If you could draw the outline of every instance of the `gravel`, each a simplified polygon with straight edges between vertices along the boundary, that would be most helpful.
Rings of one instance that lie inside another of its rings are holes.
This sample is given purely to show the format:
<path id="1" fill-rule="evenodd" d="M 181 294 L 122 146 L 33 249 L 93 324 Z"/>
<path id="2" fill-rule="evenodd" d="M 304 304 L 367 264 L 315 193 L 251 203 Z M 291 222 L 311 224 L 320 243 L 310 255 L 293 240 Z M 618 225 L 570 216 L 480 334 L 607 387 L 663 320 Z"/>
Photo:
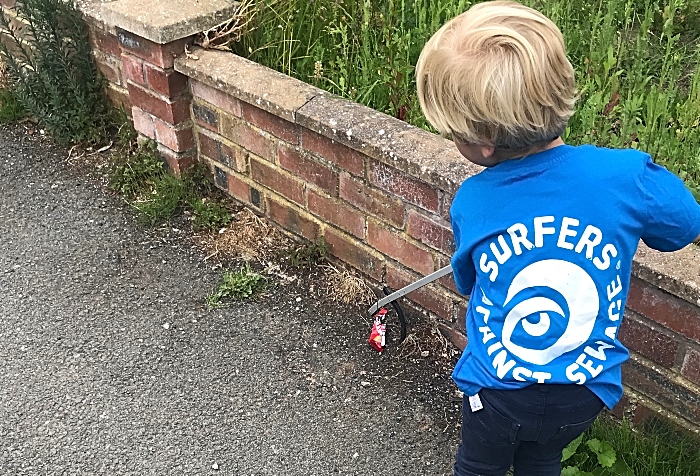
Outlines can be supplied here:
<path id="1" fill-rule="evenodd" d="M 7 475 L 369 475 L 452 475 L 453 456 L 459 441 L 459 406 L 448 376 L 453 359 L 422 358 L 420 351 L 408 358 L 397 349 L 378 355 L 365 343 L 370 328 L 359 307 L 339 305 L 322 296 L 323 274 L 316 270 L 293 285 L 272 287 L 264 297 L 208 313 L 203 300 L 220 278 L 186 237 L 173 231 L 147 232 L 135 224 L 131 211 L 90 174 L 66 162 L 69 152 L 20 126 L 0 128 L 0 469 Z M 412 316 L 411 325 L 429 335 L 427 320 Z"/>

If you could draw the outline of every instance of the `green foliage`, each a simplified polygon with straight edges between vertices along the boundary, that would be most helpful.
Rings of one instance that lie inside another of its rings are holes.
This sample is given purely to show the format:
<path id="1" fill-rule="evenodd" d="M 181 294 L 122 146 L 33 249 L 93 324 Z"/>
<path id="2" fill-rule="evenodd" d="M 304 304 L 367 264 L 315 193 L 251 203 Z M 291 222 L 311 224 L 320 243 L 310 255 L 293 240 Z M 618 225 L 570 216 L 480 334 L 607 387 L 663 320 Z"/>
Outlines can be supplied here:
<path id="1" fill-rule="evenodd" d="M 159 156 L 154 143 L 150 142 L 141 146 L 130 156 L 124 157 L 111 174 L 110 186 L 139 212 L 139 219 L 142 223 L 153 226 L 170 220 L 180 212 L 186 209 L 191 210 L 194 231 L 218 229 L 228 224 L 232 218 L 230 212 L 221 202 L 207 198 L 213 191 L 213 186 L 206 174 L 206 167 L 199 163 L 183 173 L 182 179 L 170 175 L 165 168 L 165 164 Z"/>
<path id="2" fill-rule="evenodd" d="M 320 264 L 326 261 L 330 255 L 330 248 L 322 236 L 315 242 L 305 242 L 299 245 L 295 245 L 285 249 L 278 251 L 278 258 L 284 262 L 289 266 L 293 268 L 311 268 Z"/>
<path id="3" fill-rule="evenodd" d="M 697 476 L 700 468 L 700 442 L 697 437 L 682 430 L 670 427 L 668 423 L 657 420 L 653 420 L 642 428 L 633 429 L 627 421 L 620 423 L 601 416 L 589 430 L 574 441 L 563 452 L 563 465 L 562 476 Z"/>
<path id="4" fill-rule="evenodd" d="M 564 34 L 570 59 L 576 71 L 580 100 L 564 139 L 573 144 L 592 143 L 602 146 L 636 148 L 649 152 L 655 160 L 680 176 L 694 192 L 700 191 L 700 69 L 700 0 L 524 0 L 527 4 L 540 10 L 554 20 Z M 236 53 L 342 96 L 430 130 L 420 110 L 416 96 L 414 66 L 425 42 L 447 20 L 466 10 L 474 2 L 463 0 L 274 0 L 269 2 L 257 2 L 249 29 L 232 48 Z"/>
<path id="5" fill-rule="evenodd" d="M 193 222 L 193 227 L 195 231 L 219 229 L 229 224 L 232 219 L 231 213 L 225 205 L 220 202 L 201 199 L 191 201 Z"/>
<path id="6" fill-rule="evenodd" d="M 622 458 L 618 459 L 616 452 L 609 442 L 593 438 L 588 439 L 583 444 L 585 434 L 582 434 L 567 447 L 564 451 L 562 460 L 566 466 L 562 470 L 562 476 L 635 476 L 633 472 Z M 585 471 L 581 469 L 585 465 L 591 471 Z"/>
<path id="7" fill-rule="evenodd" d="M 11 90 L 0 88 L 0 124 L 3 123 L 14 122 L 26 116 L 26 112 Z"/>
<path id="8" fill-rule="evenodd" d="M 111 126 L 110 108 L 103 92 L 104 82 L 92 56 L 87 27 L 74 3 L 61 0 L 19 0 L 16 7 L 18 22 L 14 22 L 9 15 L 0 11 L 0 34 L 5 35 L 6 41 L 0 43 L 0 59 L 6 64 L 6 72 L 13 84 L 18 102 L 48 130 L 54 138 L 60 142 L 98 143 L 104 141 Z M 25 25 L 20 32 L 16 26 L 21 22 Z"/>
<path id="9" fill-rule="evenodd" d="M 209 309 L 221 308 L 231 302 L 248 298 L 261 291 L 264 287 L 266 283 L 266 277 L 252 271 L 247 262 L 244 267 L 235 272 L 225 270 L 215 292 L 207 296 L 206 300 Z"/>

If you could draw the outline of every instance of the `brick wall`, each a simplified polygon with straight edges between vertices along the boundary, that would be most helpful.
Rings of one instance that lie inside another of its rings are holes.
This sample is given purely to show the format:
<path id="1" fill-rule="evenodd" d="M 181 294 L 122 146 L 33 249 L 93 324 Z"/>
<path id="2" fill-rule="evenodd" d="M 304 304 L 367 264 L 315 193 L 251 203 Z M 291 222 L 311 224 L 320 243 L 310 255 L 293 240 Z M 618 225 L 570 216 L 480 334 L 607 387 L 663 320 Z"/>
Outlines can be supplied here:
<path id="1" fill-rule="evenodd" d="M 373 279 L 397 289 L 449 263 L 454 244 L 448 218 L 450 202 L 460 182 L 478 170 L 464 163 L 449 142 L 363 107 L 328 95 L 241 58 L 216 52 L 197 52 L 199 60 L 178 59 L 175 67 L 190 77 L 199 158 L 211 166 L 219 186 L 235 198 L 300 236 L 312 240 L 323 236 L 330 245 L 334 255 Z M 700 311 L 697 286 L 674 294 L 661 288 L 675 290 L 682 279 L 673 275 L 647 272 L 644 279 L 633 277 L 629 300 L 619 337 L 632 353 L 623 371 L 627 395 L 613 412 L 637 422 L 660 413 L 693 430 L 700 428 Z M 407 296 L 414 305 L 439 319 L 442 331 L 457 345 L 464 348 L 464 318 L 467 302 L 458 295 L 450 276 Z M 700 262 L 700 253 L 689 249 L 693 262 Z M 697 275 L 697 264 L 688 273 Z"/>
<path id="2" fill-rule="evenodd" d="M 311 241 L 323 236 L 335 256 L 378 283 L 398 288 L 448 264 L 454 245 L 448 217 L 452 197 L 462 181 L 480 169 L 466 162 L 448 141 L 359 105 L 327 95 L 323 91 L 238 57 L 223 52 L 197 50 L 187 59 L 182 54 L 191 36 L 162 45 L 88 17 L 95 58 L 109 83 L 108 92 L 114 103 L 129 111 L 140 134 L 158 142 L 159 149 L 176 174 L 196 160 L 208 164 L 218 187 L 288 231 Z M 685 250 L 686 262 L 661 263 L 652 252 L 635 264 L 635 273 L 620 338 L 633 354 L 623 369 L 627 395 L 613 413 L 627 416 L 637 422 L 660 412 L 688 428 L 700 430 L 700 288 L 692 279 L 700 274 L 700 251 Z M 459 347 L 465 347 L 464 324 L 466 301 L 457 294 L 453 280 L 448 276 L 407 296 L 414 306 L 436 317 L 443 332 Z M 12 0 L 0 0 L 5 6 Z"/>

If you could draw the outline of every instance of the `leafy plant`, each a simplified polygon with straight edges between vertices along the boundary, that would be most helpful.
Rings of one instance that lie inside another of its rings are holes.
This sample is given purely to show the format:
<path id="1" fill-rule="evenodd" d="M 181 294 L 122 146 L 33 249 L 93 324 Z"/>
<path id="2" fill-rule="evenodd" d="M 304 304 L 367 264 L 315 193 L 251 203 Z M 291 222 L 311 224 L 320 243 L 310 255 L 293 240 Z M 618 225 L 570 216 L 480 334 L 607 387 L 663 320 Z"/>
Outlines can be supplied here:
<path id="1" fill-rule="evenodd" d="M 221 308 L 227 305 L 227 302 L 240 300 L 251 297 L 256 293 L 261 291 L 266 283 L 266 277 L 252 271 L 247 262 L 244 267 L 235 272 L 225 270 L 216 291 L 206 297 L 207 304 L 209 309 Z"/>
<path id="2" fill-rule="evenodd" d="M 221 202 L 207 198 L 213 191 L 213 185 L 206 175 L 206 166 L 198 163 L 183 173 L 182 179 L 170 175 L 165 168 L 163 160 L 159 157 L 155 144 L 151 142 L 142 145 L 131 154 L 124 157 L 111 174 L 110 184 L 112 188 L 123 196 L 139 213 L 140 221 L 150 226 L 170 220 L 179 212 L 185 209 L 190 209 L 195 231 L 218 229 L 228 224 L 232 218 L 230 212 Z"/>
<path id="3" fill-rule="evenodd" d="M 19 0 L 15 8 L 16 19 L 0 9 L 0 34 L 5 38 L 0 44 L 0 58 L 6 67 L 6 72 L 14 86 L 17 101 L 49 131 L 56 140 L 64 143 L 73 142 L 98 143 L 104 140 L 112 123 L 110 108 L 103 92 L 104 81 L 93 59 L 86 25 L 74 2 L 59 0 Z"/>
<path id="4" fill-rule="evenodd" d="M 12 91 L 8 89 L 4 89 L 0 88 L 0 123 L 14 122 L 26 116 L 26 112 Z"/>
<path id="5" fill-rule="evenodd" d="M 230 212 L 225 205 L 217 201 L 202 199 L 197 199 L 189 202 L 192 208 L 193 227 L 195 231 L 219 229 L 231 223 L 232 217 Z"/>
<path id="6" fill-rule="evenodd" d="M 585 432 L 564 449 L 562 461 L 569 466 L 563 467 L 562 476 L 635 476 L 633 471 L 628 466 L 623 459 L 617 457 L 616 452 L 609 442 L 600 440 L 596 438 L 592 438 L 584 440 Z M 586 464 L 593 467 L 591 471 L 584 471 L 579 468 Z"/>
<path id="7" fill-rule="evenodd" d="M 330 248 L 322 236 L 315 242 L 307 242 L 280 250 L 278 253 L 279 258 L 287 263 L 290 267 L 297 268 L 310 268 L 320 264 L 326 261 L 330 255 Z"/>

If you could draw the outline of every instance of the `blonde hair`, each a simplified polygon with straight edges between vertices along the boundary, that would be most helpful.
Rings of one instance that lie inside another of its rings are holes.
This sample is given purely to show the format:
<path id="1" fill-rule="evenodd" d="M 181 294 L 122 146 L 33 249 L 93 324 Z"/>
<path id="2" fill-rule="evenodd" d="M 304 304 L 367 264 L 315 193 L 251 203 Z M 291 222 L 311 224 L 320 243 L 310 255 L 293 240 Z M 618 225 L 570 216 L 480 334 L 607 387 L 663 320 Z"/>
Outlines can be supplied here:
<path id="1" fill-rule="evenodd" d="M 507 1 L 492 1 L 478 4 L 450 21 L 437 31 L 424 47 L 416 67 L 418 96 L 426 118 L 442 134 L 451 135 L 462 142 L 514 150 L 526 150 L 534 145 L 553 140 L 563 133 L 572 114 L 576 98 L 574 71 L 566 56 L 563 37 L 556 25 L 541 13 L 515 2 Z"/>

